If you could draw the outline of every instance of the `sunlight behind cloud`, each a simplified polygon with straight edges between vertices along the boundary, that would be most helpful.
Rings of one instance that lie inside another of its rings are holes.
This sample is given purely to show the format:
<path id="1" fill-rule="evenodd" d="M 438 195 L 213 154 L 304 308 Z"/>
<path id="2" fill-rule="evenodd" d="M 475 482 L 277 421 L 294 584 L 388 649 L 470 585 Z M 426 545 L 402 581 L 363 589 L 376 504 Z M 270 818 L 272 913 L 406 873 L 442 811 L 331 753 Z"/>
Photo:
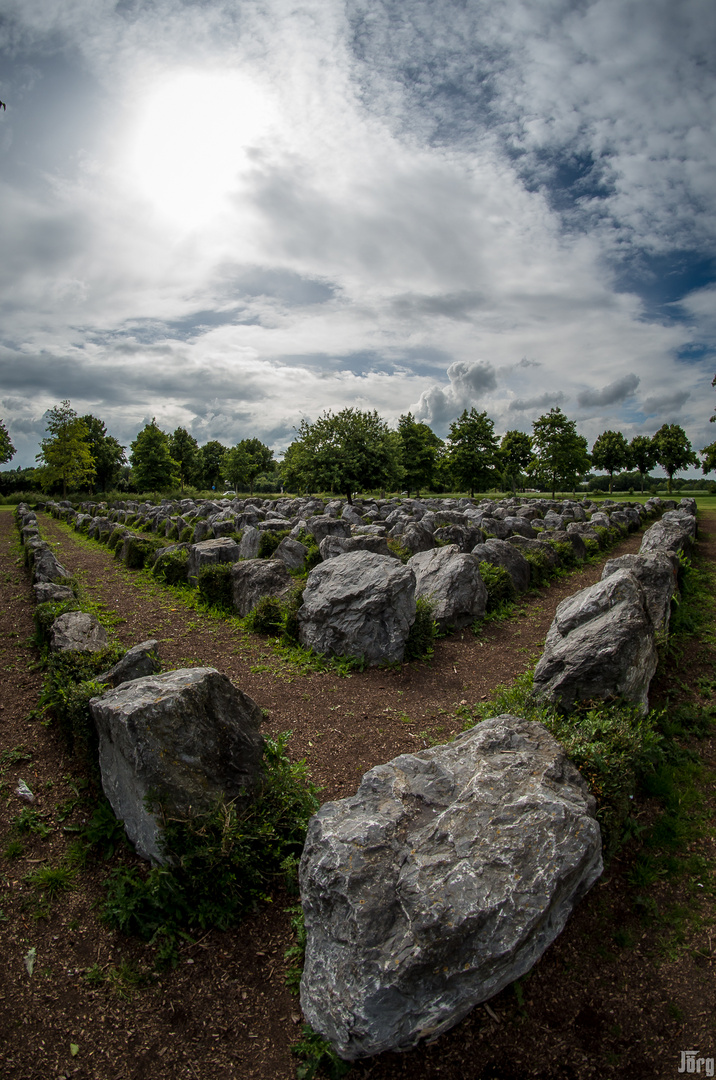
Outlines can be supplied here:
<path id="1" fill-rule="evenodd" d="M 277 111 L 265 89 L 239 71 L 184 71 L 168 75 L 152 87 L 141 107 L 139 121 L 130 139 L 128 167 L 131 180 L 140 195 L 149 200 L 160 214 L 175 223 L 191 229 L 206 223 L 226 209 L 228 195 L 235 191 L 248 164 L 248 151 L 268 138 L 277 118 Z"/>

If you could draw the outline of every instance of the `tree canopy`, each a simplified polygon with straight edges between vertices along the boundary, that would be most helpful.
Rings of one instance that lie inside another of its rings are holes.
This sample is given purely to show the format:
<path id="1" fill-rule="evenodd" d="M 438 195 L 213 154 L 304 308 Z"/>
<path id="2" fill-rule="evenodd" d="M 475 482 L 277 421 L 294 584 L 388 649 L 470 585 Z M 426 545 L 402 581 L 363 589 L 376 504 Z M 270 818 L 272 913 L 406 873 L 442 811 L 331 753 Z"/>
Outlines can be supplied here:
<path id="1" fill-rule="evenodd" d="M 0 420 L 0 464 L 6 463 L 11 460 L 14 455 L 16 450 L 11 440 L 8 432 L 2 420 Z"/>
<path id="2" fill-rule="evenodd" d="M 533 440 L 534 454 L 530 467 L 535 474 L 551 486 L 553 499 L 559 485 L 566 490 L 573 490 L 579 477 L 589 470 L 590 460 L 585 437 L 578 434 L 576 428 L 576 422 L 568 418 L 559 407 L 553 407 L 548 413 L 541 416 L 533 424 Z"/>
<path id="3" fill-rule="evenodd" d="M 390 430 L 375 410 L 369 413 L 348 407 L 337 414 L 327 411 L 313 423 L 303 420 L 298 430 L 298 437 L 289 447 L 284 458 L 282 470 L 287 482 L 294 487 L 334 490 L 345 494 L 350 504 L 354 491 L 394 486 L 402 480 L 401 445 L 399 433 Z"/>
<path id="4" fill-rule="evenodd" d="M 35 458 L 40 463 L 39 480 L 43 490 L 49 490 L 57 481 L 62 483 L 64 498 L 67 494 L 68 485 L 80 487 L 93 481 L 95 474 L 95 461 L 88 441 L 89 431 L 86 424 L 71 407 L 69 400 L 63 400 L 61 404 L 48 411 L 46 415 L 46 436 L 41 442 L 41 451 Z"/>
<path id="5" fill-rule="evenodd" d="M 631 465 L 640 472 L 642 494 L 644 491 L 644 478 L 654 466 L 657 460 L 656 450 L 652 438 L 644 435 L 638 435 L 633 437 L 629 445 L 629 457 Z"/>
<path id="6" fill-rule="evenodd" d="M 514 491 L 521 473 L 526 469 L 532 458 L 532 441 L 529 435 L 518 430 L 511 430 L 506 432 L 500 443 L 500 455 L 505 476 Z"/>
<path id="7" fill-rule="evenodd" d="M 398 432 L 401 442 L 402 460 L 404 471 L 404 481 L 409 491 L 414 490 L 418 496 L 421 489 L 432 486 L 440 453 L 444 446 L 442 440 L 424 423 L 415 421 L 411 413 L 399 417 Z"/>
<path id="8" fill-rule="evenodd" d="M 256 437 L 242 440 L 225 453 L 222 462 L 222 474 L 225 480 L 236 488 L 243 484 L 247 484 L 253 496 L 253 487 L 256 477 L 261 473 L 270 469 L 273 463 L 273 451 Z"/>
<path id="9" fill-rule="evenodd" d="M 139 491 L 161 490 L 178 486 L 180 482 L 179 464 L 172 458 L 169 447 L 169 438 L 165 432 L 160 430 L 154 418 L 138 434 L 136 438 L 131 444 L 132 480 Z"/>
<path id="10" fill-rule="evenodd" d="M 600 435 L 595 442 L 592 449 L 592 465 L 596 468 L 607 472 L 609 476 L 609 493 L 612 493 L 613 476 L 615 472 L 627 467 L 630 458 L 629 451 L 629 446 L 625 437 L 621 432 L 607 430 Z"/>
<path id="11" fill-rule="evenodd" d="M 169 451 L 173 460 L 177 463 L 182 491 L 185 483 L 193 483 L 196 477 L 197 467 L 198 441 L 182 427 L 178 427 L 169 438 Z"/>
<path id="12" fill-rule="evenodd" d="M 474 495 L 475 490 L 485 491 L 494 485 L 500 460 L 498 443 L 494 431 L 494 423 L 485 412 L 478 413 L 473 407 L 469 413 L 465 409 L 458 419 L 450 425 L 447 454 L 450 470 L 455 480 L 460 487 L 467 489 Z"/>
<path id="13" fill-rule="evenodd" d="M 80 418 L 87 428 L 86 441 L 93 457 L 95 466 L 95 478 L 98 489 L 105 491 L 112 487 L 117 483 L 122 466 L 126 464 L 125 448 L 112 436 L 108 435 L 105 423 L 90 413 Z"/>
<path id="14" fill-rule="evenodd" d="M 698 465 L 699 461 L 683 428 L 676 424 L 664 424 L 656 433 L 653 438 L 653 443 L 656 454 L 656 460 L 666 473 L 668 478 L 667 489 L 671 492 L 672 479 L 675 472 L 680 469 L 686 468 L 690 465 Z"/>
<path id="15" fill-rule="evenodd" d="M 221 477 L 222 464 L 228 448 L 216 440 L 211 440 L 199 449 L 197 457 L 199 474 L 198 479 L 201 486 L 205 488 L 215 488 Z"/>

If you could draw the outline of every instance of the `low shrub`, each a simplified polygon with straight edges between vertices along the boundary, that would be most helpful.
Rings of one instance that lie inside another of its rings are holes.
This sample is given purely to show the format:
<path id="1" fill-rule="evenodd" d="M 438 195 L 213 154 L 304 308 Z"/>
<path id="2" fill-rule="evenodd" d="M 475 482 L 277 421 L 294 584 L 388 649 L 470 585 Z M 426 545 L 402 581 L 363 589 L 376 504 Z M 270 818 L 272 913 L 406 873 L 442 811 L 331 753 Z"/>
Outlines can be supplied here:
<path id="1" fill-rule="evenodd" d="M 274 596 L 263 596 L 258 602 L 251 612 L 245 618 L 244 623 L 249 630 L 260 634 L 277 635 L 282 633 L 285 622 L 285 611 L 280 599 Z"/>
<path id="2" fill-rule="evenodd" d="M 258 554 L 258 558 L 270 558 L 275 552 L 283 538 L 289 535 L 290 530 L 281 530 L 276 532 L 268 531 L 262 531 L 260 536 Z"/>
<path id="3" fill-rule="evenodd" d="M 111 645 L 96 653 L 64 652 L 51 655 L 47 662 L 39 704 L 51 711 L 64 737 L 68 751 L 78 756 L 97 779 L 98 771 L 98 744 L 96 731 L 89 712 L 89 702 L 91 698 L 103 694 L 107 685 L 97 682 L 97 676 L 117 663 L 126 650 L 120 645 Z"/>
<path id="4" fill-rule="evenodd" d="M 387 545 L 390 551 L 405 565 L 412 556 L 413 552 L 399 543 L 399 541 L 390 537 L 387 541 Z"/>
<path id="5" fill-rule="evenodd" d="M 118 526 L 113 529 L 107 540 L 107 546 L 110 550 L 114 551 L 122 540 L 126 532 L 126 526 Z"/>
<path id="6" fill-rule="evenodd" d="M 547 541 L 557 554 L 561 568 L 572 568 L 576 566 L 578 561 L 574 547 L 569 541 L 560 541 L 548 539 Z"/>
<path id="7" fill-rule="evenodd" d="M 126 553 L 125 560 L 127 567 L 131 569 L 142 569 L 147 561 L 158 550 L 165 545 L 165 539 L 133 536 L 127 539 Z"/>
<path id="8" fill-rule="evenodd" d="M 61 601 L 48 601 L 37 605 L 34 610 L 33 617 L 35 628 L 34 641 L 39 649 L 49 645 L 51 627 L 56 619 L 67 612 L 79 610 L 80 606 L 76 599 Z"/>
<path id="9" fill-rule="evenodd" d="M 433 654 L 433 645 L 437 632 L 437 626 L 433 618 L 433 605 L 427 597 L 419 597 L 416 602 L 416 616 L 406 641 L 404 656 L 406 662 L 427 658 Z"/>
<path id="10" fill-rule="evenodd" d="M 539 587 L 547 582 L 553 574 L 546 557 L 541 551 L 534 551 L 526 550 L 522 552 L 530 566 L 530 585 L 533 587 Z"/>
<path id="11" fill-rule="evenodd" d="M 506 568 L 484 561 L 479 563 L 479 571 L 487 590 L 487 598 L 486 613 L 492 614 L 500 611 L 515 600 L 517 593 L 511 577 Z"/>
<path id="12" fill-rule="evenodd" d="M 316 566 L 322 561 L 319 546 L 314 535 L 306 529 L 301 529 L 297 537 L 298 541 L 304 545 L 308 550 L 304 563 L 304 573 L 308 574 Z"/>
<path id="13" fill-rule="evenodd" d="M 292 763 L 285 752 L 290 733 L 284 733 L 275 740 L 267 739 L 264 752 L 262 789 L 250 805 L 219 801 L 211 811 L 182 820 L 168 820 L 161 841 L 167 864 L 151 868 L 145 876 L 133 868 L 116 870 L 106 882 L 107 892 L 101 915 L 106 922 L 122 932 L 165 943 L 162 956 L 171 960 L 176 940 L 187 930 L 215 927 L 225 929 L 236 924 L 244 915 L 269 899 L 272 889 L 280 883 L 295 892 L 298 861 L 303 847 L 308 820 L 318 809 L 317 789 L 309 781 L 305 761 Z"/>
<path id="14" fill-rule="evenodd" d="M 183 584 L 187 583 L 188 577 L 188 551 L 183 548 L 177 550 L 165 552 L 158 556 L 154 562 L 151 572 L 158 580 L 170 585 Z"/>
<path id="15" fill-rule="evenodd" d="M 193 539 L 194 527 L 193 525 L 186 525 L 179 534 L 179 542 L 184 543 L 191 543 Z"/>
<path id="16" fill-rule="evenodd" d="M 231 564 L 227 563 L 218 563 L 201 568 L 198 575 L 198 590 L 201 600 L 210 606 L 228 610 L 232 609 L 232 597 Z"/>

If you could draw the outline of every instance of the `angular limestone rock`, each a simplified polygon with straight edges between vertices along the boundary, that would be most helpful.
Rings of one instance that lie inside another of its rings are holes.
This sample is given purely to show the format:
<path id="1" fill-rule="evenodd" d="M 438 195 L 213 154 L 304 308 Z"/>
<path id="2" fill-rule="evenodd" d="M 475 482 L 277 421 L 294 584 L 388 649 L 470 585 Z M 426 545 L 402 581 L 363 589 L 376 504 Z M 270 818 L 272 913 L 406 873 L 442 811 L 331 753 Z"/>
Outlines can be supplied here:
<path id="1" fill-rule="evenodd" d="M 364 550 L 389 557 L 398 558 L 388 549 L 387 539 L 383 536 L 362 535 L 347 538 L 329 536 L 323 539 L 318 547 L 323 561 L 354 551 Z"/>
<path id="2" fill-rule="evenodd" d="M 530 564 L 517 548 L 506 540 L 488 539 L 484 543 L 476 545 L 472 550 L 472 554 L 478 562 L 486 562 L 505 569 L 510 576 L 517 592 L 524 592 L 529 588 L 530 578 Z"/>
<path id="3" fill-rule="evenodd" d="M 60 584 L 66 584 L 72 575 L 61 565 L 49 547 L 45 546 L 34 552 L 33 569 L 33 584 L 39 584 L 45 582 Z M 27 546 L 30 547 L 38 541 L 30 541 Z"/>
<path id="4" fill-rule="evenodd" d="M 535 695 L 568 710 L 580 701 L 621 697 L 646 709 L 648 702 L 648 688 L 657 666 L 655 632 L 644 591 L 636 577 L 627 569 L 620 569 L 610 576 L 560 603 L 546 639 L 544 652 L 535 670 L 533 686 Z"/>
<path id="5" fill-rule="evenodd" d="M 363 658 L 368 665 L 402 660 L 408 634 L 415 617 L 415 576 L 409 568 L 393 558 L 366 551 L 356 551 L 330 559 L 311 570 L 298 614 L 300 643 L 320 653 Z"/>
<path id="6" fill-rule="evenodd" d="M 666 552 L 678 556 L 689 551 L 696 531 L 696 518 L 682 511 L 675 511 L 664 515 L 661 520 L 657 521 L 645 531 L 640 548 L 640 554 L 646 554 L 658 551 Z"/>
<path id="7" fill-rule="evenodd" d="M 232 604 L 235 610 L 242 618 L 251 612 L 263 597 L 268 596 L 283 598 L 296 585 L 296 581 L 290 574 L 285 564 L 278 560 L 255 559 L 235 563 L 231 571 Z"/>
<path id="8" fill-rule="evenodd" d="M 133 647 L 110 669 L 96 677 L 98 682 L 107 683 L 113 687 L 160 672 L 161 665 L 158 653 L 158 640 L 150 639 Z"/>
<path id="9" fill-rule="evenodd" d="M 649 554 L 628 554 L 607 561 L 602 571 L 602 581 L 621 569 L 627 569 L 636 577 L 644 591 L 648 610 L 656 632 L 667 631 L 670 615 L 671 601 L 677 589 L 678 557 L 660 550 Z"/>
<path id="10" fill-rule="evenodd" d="M 50 629 L 50 652 L 76 651 L 81 652 L 98 652 L 107 646 L 108 642 L 107 633 L 94 615 L 80 611 L 72 611 L 59 616 L 53 623 Z"/>
<path id="11" fill-rule="evenodd" d="M 164 861 L 160 846 L 161 825 L 157 815 L 146 808 L 145 799 L 150 794 L 161 803 L 167 816 L 185 817 L 192 812 L 207 810 L 222 796 L 228 799 L 249 797 L 258 783 L 263 743 L 258 731 L 262 711 L 252 699 L 235 688 L 226 676 L 211 668 L 180 669 L 127 682 L 90 702 L 90 708 L 99 736 L 99 753 L 103 789 L 117 817 L 123 820 L 127 834 L 142 857 L 157 862 Z"/>
<path id="12" fill-rule="evenodd" d="M 50 582 L 42 582 L 33 586 L 35 600 L 38 604 L 50 601 L 60 601 L 71 600 L 75 597 L 71 587 L 66 585 L 61 585 Z"/>
<path id="13" fill-rule="evenodd" d="M 389 1050 L 405 1050 L 454 1026 L 474 1007 L 529 970 L 561 930 L 573 908 L 602 872 L 601 838 L 588 786 L 543 725 L 505 714 L 486 721 L 449 744 L 402 756 L 365 774 L 355 797 L 325 804 L 311 820 L 300 868 L 301 897 L 307 934 L 306 958 L 301 984 L 301 1005 L 308 1022 L 346 1059 L 353 1060 Z"/>
<path id="14" fill-rule="evenodd" d="M 416 579 L 416 598 L 424 597 L 430 601 L 433 609 L 433 618 L 443 630 L 451 626 L 458 629 L 471 624 L 484 616 L 487 602 L 487 590 L 480 574 L 478 561 L 473 555 L 460 553 L 458 545 L 450 545 L 416 554 L 409 559 L 407 565 L 414 572 Z"/>
<path id="15" fill-rule="evenodd" d="M 229 537 L 219 537 L 190 545 L 188 553 L 188 564 L 187 573 L 189 581 L 195 584 L 201 569 L 206 566 L 222 563 L 236 563 L 240 557 L 239 545 Z"/>

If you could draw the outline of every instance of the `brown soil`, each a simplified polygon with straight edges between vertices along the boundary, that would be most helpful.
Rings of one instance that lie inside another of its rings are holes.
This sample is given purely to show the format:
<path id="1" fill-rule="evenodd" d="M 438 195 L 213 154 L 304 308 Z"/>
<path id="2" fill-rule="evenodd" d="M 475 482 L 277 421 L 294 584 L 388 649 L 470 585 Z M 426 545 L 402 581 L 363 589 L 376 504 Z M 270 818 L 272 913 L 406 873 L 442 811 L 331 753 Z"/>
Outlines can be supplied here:
<path id="1" fill-rule="evenodd" d="M 287 897 L 280 896 L 233 932 L 212 932 L 182 949 L 178 968 L 155 974 L 152 948 L 108 930 L 93 911 L 110 864 L 91 865 L 38 917 L 36 894 L 24 878 L 39 866 L 57 863 L 69 843 L 57 811 L 73 797 L 72 781 L 81 775 L 55 730 L 34 719 L 41 683 L 29 637 L 32 631 L 32 590 L 22 565 L 11 513 L 0 515 L 0 639 L 3 645 L 0 717 L 0 754 L 21 746 L 31 757 L 24 761 L 0 760 L 0 851 L 18 837 L 10 823 L 25 805 L 13 792 L 21 776 L 36 793 L 50 836 L 22 836 L 23 853 L 0 863 L 4 966 L 0 971 L 0 1077 L 16 1080 L 69 1076 L 99 1080 L 292 1078 L 297 1064 L 289 1049 L 300 1033 L 300 1008 L 285 986 L 284 950 L 292 943 Z M 565 930 L 518 989 L 506 990 L 432 1045 L 401 1055 L 387 1054 L 355 1066 L 352 1075 L 380 1080 L 575 1078 L 602 1077 L 663 1078 L 676 1076 L 681 1050 L 698 1048 L 702 1056 L 716 1055 L 711 937 L 715 851 L 710 836 L 693 847 L 710 861 L 700 883 L 670 879 L 651 889 L 661 908 L 696 904 L 698 918 L 671 918 L 678 932 L 658 920 L 641 923 L 626 876 L 629 860 L 625 854 L 585 899 Z M 116 562 L 110 553 L 42 515 L 41 527 L 63 563 L 115 620 L 117 638 L 127 646 L 157 636 L 165 666 L 207 665 L 220 669 L 268 711 L 265 733 L 292 731 L 290 754 L 307 760 L 324 799 L 350 795 L 367 768 L 461 730 L 460 706 L 477 702 L 527 668 L 538 653 L 559 600 L 599 579 L 602 565 L 590 565 L 524 601 L 516 618 L 486 625 L 481 638 L 467 632 L 438 642 L 432 661 L 352 674 L 299 674 L 259 638 L 186 607 L 165 590 Z M 681 662 L 690 686 L 701 672 L 713 677 L 714 646 L 694 641 Z M 148 976 L 142 986 L 129 986 L 118 977 L 128 960 Z M 703 555 L 716 562 L 716 536 L 702 539 Z M 96 963 L 107 978 L 94 986 L 83 975 Z M 633 535 L 609 554 L 638 550 L 640 538 Z M 23 959 L 32 947 L 36 950 L 34 973 L 28 976 Z M 697 749 L 712 763 L 715 745 L 707 739 Z M 80 803 L 64 824 L 81 820 Z M 662 679 L 655 700 L 671 687 Z M 705 525 L 716 534 L 716 515 Z"/>

